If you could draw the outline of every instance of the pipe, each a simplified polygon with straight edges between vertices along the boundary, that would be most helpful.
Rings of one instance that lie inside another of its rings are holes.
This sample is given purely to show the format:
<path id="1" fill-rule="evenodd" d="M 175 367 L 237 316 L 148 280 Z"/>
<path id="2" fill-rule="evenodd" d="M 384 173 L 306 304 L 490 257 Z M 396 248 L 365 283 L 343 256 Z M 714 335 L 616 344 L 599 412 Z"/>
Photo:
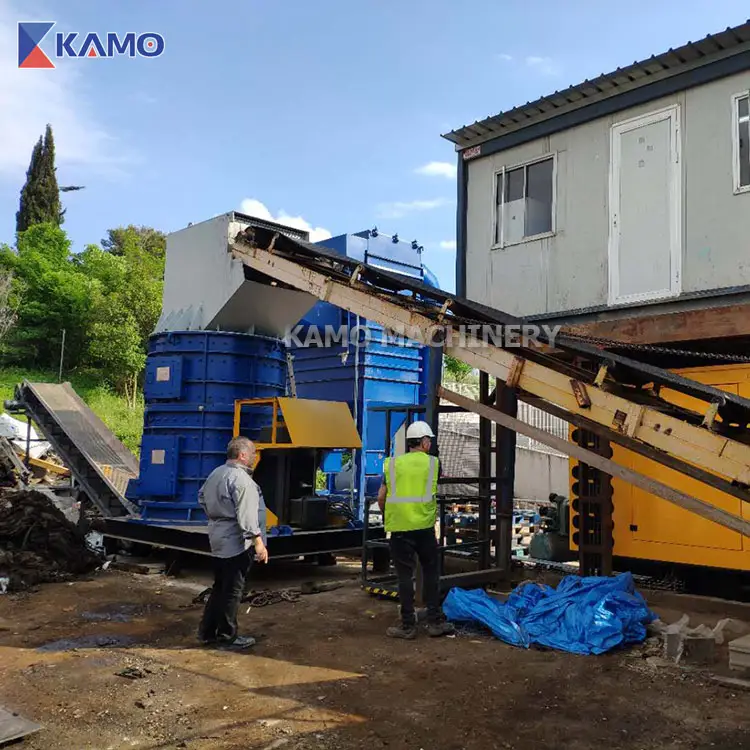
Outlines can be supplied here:
<path id="1" fill-rule="evenodd" d="M 361 514 L 366 503 L 365 499 L 366 487 L 362 487 L 363 481 L 362 451 L 360 451 L 360 464 L 358 467 L 357 458 L 357 448 L 352 448 L 352 469 L 351 498 L 352 506 L 355 507 L 354 503 L 355 499 L 355 489 L 358 495 L 357 504 L 361 521 Z M 355 348 L 354 367 L 354 391 L 353 414 L 355 425 L 360 432 L 360 437 L 364 431 L 360 428 L 359 419 L 359 332 L 360 318 L 358 314 L 356 317 L 356 326 L 357 336 L 354 344 Z M 357 477 L 355 482 L 355 468 L 357 471 Z"/>

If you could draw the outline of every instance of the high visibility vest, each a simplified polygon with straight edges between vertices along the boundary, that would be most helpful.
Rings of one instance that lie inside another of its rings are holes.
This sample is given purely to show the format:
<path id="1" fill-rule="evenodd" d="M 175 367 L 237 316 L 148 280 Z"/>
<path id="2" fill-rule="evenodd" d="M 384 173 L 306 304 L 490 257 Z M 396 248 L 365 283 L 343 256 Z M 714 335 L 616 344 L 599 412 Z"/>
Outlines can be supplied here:
<path id="1" fill-rule="evenodd" d="M 387 492 L 385 510 L 385 528 L 387 532 L 395 532 L 419 530 L 434 527 L 437 515 L 436 495 L 439 463 L 437 458 L 420 451 L 414 451 L 399 456 L 394 459 L 386 459 L 384 463 L 384 473 Z"/>

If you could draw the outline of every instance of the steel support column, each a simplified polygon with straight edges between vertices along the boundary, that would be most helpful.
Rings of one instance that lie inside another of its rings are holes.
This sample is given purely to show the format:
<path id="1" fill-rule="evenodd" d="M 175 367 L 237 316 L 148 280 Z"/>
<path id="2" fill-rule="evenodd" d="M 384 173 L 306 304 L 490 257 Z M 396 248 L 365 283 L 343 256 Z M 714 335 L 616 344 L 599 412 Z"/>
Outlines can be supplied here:
<path id="1" fill-rule="evenodd" d="M 428 360 L 427 369 L 428 383 L 424 419 L 430 426 L 436 437 L 433 441 L 432 451 L 433 455 L 439 455 L 438 448 L 439 412 L 440 399 L 438 391 L 442 378 L 443 354 L 443 344 L 442 339 L 438 346 L 434 336 L 432 345 L 428 347 Z"/>
<path id="2" fill-rule="evenodd" d="M 479 424 L 479 473 L 480 479 L 478 485 L 478 538 L 484 542 L 479 549 L 479 568 L 484 569 L 489 568 L 491 555 L 490 545 L 491 509 L 493 492 L 492 481 L 488 478 L 492 476 L 492 421 L 480 415 Z M 489 375 L 485 372 L 479 372 L 479 401 L 485 405 L 489 400 Z"/>
<path id="3" fill-rule="evenodd" d="M 496 426 L 495 460 L 496 464 L 496 516 L 495 565 L 499 569 L 509 573 L 511 565 L 515 474 L 516 442 L 516 432 L 497 423 Z M 518 401 L 515 389 L 505 386 L 502 380 L 497 380 L 495 392 L 496 408 L 513 418 L 517 418 Z"/>
<path id="4" fill-rule="evenodd" d="M 612 499 L 613 493 L 611 476 L 604 472 L 585 463 L 580 462 L 573 468 L 572 507 L 574 513 L 573 522 L 575 528 L 574 539 L 578 543 L 579 551 L 580 574 L 586 576 L 598 575 L 603 576 L 611 575 L 613 568 L 612 562 L 613 540 Z M 590 431 L 578 428 L 573 431 L 573 439 L 580 446 L 608 459 L 612 457 L 612 450 L 608 440 Z"/>

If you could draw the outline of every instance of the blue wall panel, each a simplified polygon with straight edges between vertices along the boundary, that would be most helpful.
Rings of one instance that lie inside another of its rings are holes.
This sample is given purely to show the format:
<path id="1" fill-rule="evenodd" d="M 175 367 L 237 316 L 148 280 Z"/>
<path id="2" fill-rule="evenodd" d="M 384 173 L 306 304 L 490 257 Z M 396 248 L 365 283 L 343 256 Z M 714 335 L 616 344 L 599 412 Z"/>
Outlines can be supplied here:
<path id="1" fill-rule="evenodd" d="M 282 343 L 276 339 L 251 335 L 205 331 L 159 333 L 151 337 L 146 370 L 144 429 L 141 452 L 139 478 L 130 483 L 127 494 L 140 505 L 143 520 L 179 523 L 205 523 L 205 516 L 198 503 L 198 490 L 209 473 L 226 460 L 226 447 L 233 434 L 234 400 L 239 399 L 284 396 L 286 384 L 286 359 Z M 252 439 L 271 422 L 271 408 L 262 407 L 244 411 L 240 432 Z"/>
<path id="2" fill-rule="evenodd" d="M 302 321 L 302 325 L 333 326 L 345 325 L 351 333 L 359 326 L 368 328 L 369 338 L 361 331 L 357 341 L 348 340 L 325 347 L 311 345 L 294 349 L 294 369 L 298 395 L 307 398 L 345 401 L 357 418 L 357 426 L 363 440 L 363 452 L 357 458 L 356 487 L 362 513 L 365 487 L 368 494 L 376 492 L 382 472 L 385 444 L 385 415 L 372 409 L 377 406 L 423 404 L 427 393 L 426 349 L 411 342 L 405 347 L 384 336 L 382 326 L 325 303 L 318 303 Z M 343 235 L 318 243 L 341 254 L 434 284 L 435 277 L 422 265 L 420 247 L 410 242 L 394 241 L 390 237 L 366 231 L 355 235 Z M 393 416 L 391 428 L 391 440 L 405 420 L 405 414 Z"/>

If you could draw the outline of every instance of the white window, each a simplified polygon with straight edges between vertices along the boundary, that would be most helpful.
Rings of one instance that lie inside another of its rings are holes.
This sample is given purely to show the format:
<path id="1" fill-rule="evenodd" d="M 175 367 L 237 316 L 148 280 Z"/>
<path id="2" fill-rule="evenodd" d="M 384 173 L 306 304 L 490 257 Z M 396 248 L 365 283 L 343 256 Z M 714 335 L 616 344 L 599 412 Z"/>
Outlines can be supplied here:
<path id="1" fill-rule="evenodd" d="M 733 135 L 734 157 L 734 188 L 736 192 L 750 191 L 750 94 L 746 93 L 733 96 Z"/>
<path id="2" fill-rule="evenodd" d="M 531 163 L 511 168 L 505 168 L 496 175 L 495 198 L 495 221 L 494 245 L 502 247 L 554 232 L 554 155 Z"/>

